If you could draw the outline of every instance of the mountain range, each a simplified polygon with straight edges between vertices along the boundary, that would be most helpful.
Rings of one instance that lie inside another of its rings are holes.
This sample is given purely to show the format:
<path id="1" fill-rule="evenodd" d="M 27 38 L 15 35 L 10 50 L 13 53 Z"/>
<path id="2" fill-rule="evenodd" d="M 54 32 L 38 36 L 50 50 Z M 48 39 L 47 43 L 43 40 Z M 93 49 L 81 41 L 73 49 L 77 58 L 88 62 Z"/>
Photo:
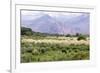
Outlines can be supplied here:
<path id="1" fill-rule="evenodd" d="M 34 19 L 28 19 L 27 16 L 23 15 L 22 14 L 21 22 L 21 26 L 27 27 L 32 29 L 33 31 L 38 32 L 44 33 L 55 34 L 66 34 L 64 35 L 69 34 L 74 34 L 78 33 L 85 34 L 89 34 L 89 14 L 82 13 L 81 15 L 77 16 L 70 17 L 70 16 L 65 15 L 53 16 L 55 17 L 48 15 L 50 14 L 43 14 L 38 17 Z"/>

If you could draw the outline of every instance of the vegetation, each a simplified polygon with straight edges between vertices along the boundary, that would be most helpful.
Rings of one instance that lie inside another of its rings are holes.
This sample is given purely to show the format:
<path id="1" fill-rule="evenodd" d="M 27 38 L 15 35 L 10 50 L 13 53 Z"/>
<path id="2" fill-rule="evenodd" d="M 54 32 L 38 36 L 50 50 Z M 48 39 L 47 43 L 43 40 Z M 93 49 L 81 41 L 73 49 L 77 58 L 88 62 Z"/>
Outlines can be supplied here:
<path id="1" fill-rule="evenodd" d="M 71 35 L 69 34 L 67 34 L 66 37 L 71 37 Z"/>
<path id="2" fill-rule="evenodd" d="M 21 49 L 21 55 L 22 53 L 21 58 L 21 62 L 36 62 L 40 61 L 38 62 L 49 61 L 57 61 L 61 60 L 59 61 L 64 60 L 84 60 L 89 59 L 89 47 L 90 46 L 86 45 L 81 44 L 83 45 L 73 45 L 75 44 L 67 45 L 57 44 L 43 43 L 33 43 L 35 42 L 31 43 L 27 43 L 23 42 L 25 43 L 20 43 L 22 44 Z"/>
<path id="3" fill-rule="evenodd" d="M 77 34 L 73 36 L 74 35 L 67 34 L 69 35 L 62 35 L 54 34 L 50 34 L 44 33 L 34 32 L 29 28 L 22 27 L 21 30 L 21 61 L 22 63 L 33 62 L 42 62 L 46 61 L 44 62 L 49 61 L 63 61 L 67 60 L 65 61 L 72 60 L 88 60 L 89 58 L 90 53 L 89 55 L 90 48 L 89 50 L 89 44 L 85 43 L 88 42 L 86 38 L 87 38 L 87 36 L 81 35 L 77 33 Z M 83 40 L 84 42 L 79 41 L 79 40 Z"/>
<path id="4" fill-rule="evenodd" d="M 28 36 L 33 35 L 33 33 L 31 29 L 29 28 L 21 27 L 21 35 L 27 35 Z"/>
<path id="5" fill-rule="evenodd" d="M 86 37 L 82 35 L 79 35 L 77 39 L 78 40 L 86 40 Z"/>

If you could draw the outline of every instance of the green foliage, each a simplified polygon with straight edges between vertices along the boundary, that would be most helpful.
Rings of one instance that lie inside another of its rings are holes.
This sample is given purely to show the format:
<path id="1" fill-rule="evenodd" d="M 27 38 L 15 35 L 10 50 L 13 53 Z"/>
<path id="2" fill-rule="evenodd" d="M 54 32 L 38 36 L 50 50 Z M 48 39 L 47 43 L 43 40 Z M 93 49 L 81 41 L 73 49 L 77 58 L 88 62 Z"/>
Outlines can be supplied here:
<path id="1" fill-rule="evenodd" d="M 71 44 L 69 45 L 65 43 L 64 44 L 62 43 L 51 43 L 45 42 L 47 43 L 41 42 L 22 42 L 23 39 L 28 39 L 26 38 L 36 40 L 44 39 L 48 40 L 51 39 L 49 40 L 53 40 L 55 39 L 60 41 L 61 40 L 66 40 L 66 38 L 68 38 L 71 40 L 75 40 L 73 38 L 74 37 L 76 38 L 77 36 L 77 40 L 86 40 L 86 38 L 87 36 L 77 33 L 75 34 L 77 35 L 69 35 L 71 34 L 65 35 L 53 34 L 41 33 L 32 31 L 30 28 L 22 27 L 21 28 L 21 61 L 22 63 L 33 62 L 37 62 L 56 61 L 72 60 L 85 60 L 89 59 L 89 54 L 90 48 L 89 50 L 89 45 L 82 44 L 80 45 Z M 64 38 L 59 38 L 62 36 Z M 53 39 L 52 37 L 53 35 Z M 71 38 L 69 38 L 70 36 Z"/>
<path id="2" fill-rule="evenodd" d="M 72 35 L 71 34 L 67 34 L 66 37 L 71 37 Z"/>
<path id="3" fill-rule="evenodd" d="M 23 42 L 25 43 L 21 43 L 21 62 L 25 63 L 26 62 L 38 62 L 51 61 L 55 61 L 70 60 L 82 60 L 89 59 L 89 45 L 83 45 L 85 44 L 79 45 L 70 44 L 72 45 L 55 44 L 53 43 L 54 44 L 50 43 L 29 43 Z"/>
<path id="4" fill-rule="evenodd" d="M 77 40 L 86 40 L 86 37 L 83 35 L 79 35 L 81 36 L 78 36 Z"/>
<path id="5" fill-rule="evenodd" d="M 25 52 L 27 53 L 21 54 L 21 62 L 25 63 L 26 62 L 32 62 L 32 55 L 33 54 L 29 53 Z"/>
<path id="6" fill-rule="evenodd" d="M 29 36 L 33 34 L 32 30 L 30 28 L 22 27 L 21 28 L 21 35 L 25 35 Z"/>

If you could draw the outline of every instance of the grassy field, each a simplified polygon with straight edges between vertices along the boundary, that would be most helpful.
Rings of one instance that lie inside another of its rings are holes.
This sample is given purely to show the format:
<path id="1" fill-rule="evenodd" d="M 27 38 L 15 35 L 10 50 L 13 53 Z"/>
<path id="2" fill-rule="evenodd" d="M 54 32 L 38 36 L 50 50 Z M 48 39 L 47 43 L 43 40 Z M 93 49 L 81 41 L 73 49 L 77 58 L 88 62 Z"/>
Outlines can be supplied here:
<path id="1" fill-rule="evenodd" d="M 89 60 L 89 52 L 90 48 L 89 47 L 89 37 L 86 37 L 86 40 L 77 40 L 78 37 L 68 37 L 62 36 L 58 37 L 54 36 L 40 37 L 26 36 L 22 36 L 21 39 L 21 61 L 22 63 L 33 62 L 39 62 L 54 61 L 62 61 L 77 60 Z"/>
<path id="2" fill-rule="evenodd" d="M 40 39 L 38 39 L 26 38 L 22 39 L 22 42 L 29 42 L 42 43 L 52 43 L 57 44 L 55 43 L 68 45 L 73 44 L 77 44 L 75 45 L 80 44 L 84 44 L 89 45 L 89 39 L 87 37 L 87 40 L 82 40 L 78 41 L 77 38 L 78 37 L 61 37 L 57 38 L 53 37 L 55 38 L 51 37 L 52 38 L 48 37 L 50 38 L 47 37 Z"/>

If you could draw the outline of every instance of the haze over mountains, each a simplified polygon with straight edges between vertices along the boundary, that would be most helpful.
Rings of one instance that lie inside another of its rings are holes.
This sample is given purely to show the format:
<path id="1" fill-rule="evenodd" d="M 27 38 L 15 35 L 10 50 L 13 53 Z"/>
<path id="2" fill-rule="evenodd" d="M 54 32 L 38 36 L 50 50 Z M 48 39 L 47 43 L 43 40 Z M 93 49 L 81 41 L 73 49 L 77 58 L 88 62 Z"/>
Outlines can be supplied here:
<path id="1" fill-rule="evenodd" d="M 66 13 L 61 12 L 63 13 L 59 12 L 50 12 L 34 11 L 22 11 L 21 14 L 21 26 L 27 27 L 32 29 L 33 31 L 38 32 L 44 33 L 55 34 L 74 34 L 78 33 L 85 34 L 89 34 L 89 13 L 70 13 L 66 12 Z"/>

